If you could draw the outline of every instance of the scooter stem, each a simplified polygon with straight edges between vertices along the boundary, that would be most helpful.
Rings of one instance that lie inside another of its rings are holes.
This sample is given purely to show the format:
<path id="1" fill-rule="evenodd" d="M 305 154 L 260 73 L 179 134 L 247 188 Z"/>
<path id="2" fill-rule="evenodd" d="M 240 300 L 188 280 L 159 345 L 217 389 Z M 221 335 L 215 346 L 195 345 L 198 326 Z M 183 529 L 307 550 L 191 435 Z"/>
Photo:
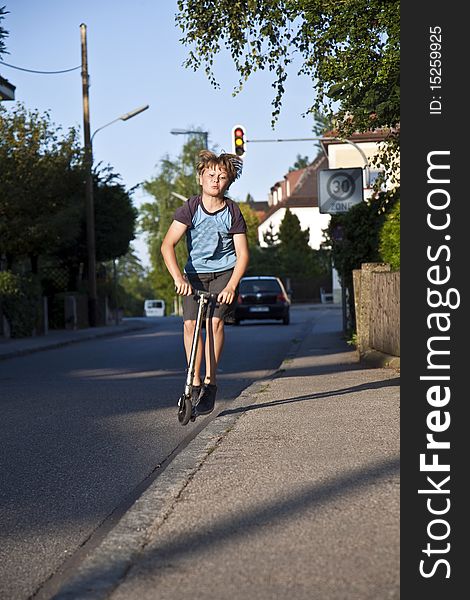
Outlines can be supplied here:
<path id="1" fill-rule="evenodd" d="M 199 339 L 201 328 L 202 318 L 204 307 L 208 300 L 207 296 L 200 294 L 198 302 L 198 310 L 196 322 L 193 337 L 189 362 L 185 387 L 184 395 L 191 395 L 192 390 L 194 375 L 196 355 Z"/>

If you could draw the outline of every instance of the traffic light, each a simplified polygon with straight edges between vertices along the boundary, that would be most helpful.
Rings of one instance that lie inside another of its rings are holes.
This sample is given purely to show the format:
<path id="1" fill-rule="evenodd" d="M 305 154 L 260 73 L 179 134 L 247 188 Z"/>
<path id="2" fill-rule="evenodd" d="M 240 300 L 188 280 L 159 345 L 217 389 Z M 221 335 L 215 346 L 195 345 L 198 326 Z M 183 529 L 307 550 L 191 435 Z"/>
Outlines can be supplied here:
<path id="1" fill-rule="evenodd" d="M 233 153 L 242 158 L 246 152 L 245 143 L 246 143 L 245 134 L 245 128 L 240 125 L 236 125 L 232 130 L 232 145 Z"/>

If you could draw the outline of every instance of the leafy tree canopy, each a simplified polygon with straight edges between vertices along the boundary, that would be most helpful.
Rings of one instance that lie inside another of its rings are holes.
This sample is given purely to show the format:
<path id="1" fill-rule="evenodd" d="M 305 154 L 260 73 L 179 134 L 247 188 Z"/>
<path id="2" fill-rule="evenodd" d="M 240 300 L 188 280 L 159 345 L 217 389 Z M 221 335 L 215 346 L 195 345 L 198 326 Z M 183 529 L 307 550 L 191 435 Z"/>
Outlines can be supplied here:
<path id="1" fill-rule="evenodd" d="M 49 113 L 40 114 L 37 110 L 28 111 L 22 103 L 18 103 L 10 112 L 0 106 L 0 171 L 2 175 L 2 184 L 0 188 L 0 252 L 10 257 L 25 255 L 33 257 L 52 252 L 61 245 L 75 239 L 78 231 L 78 197 L 83 186 L 83 173 L 80 168 L 81 162 L 81 151 L 76 130 L 72 128 L 63 134 L 61 128 L 52 123 Z"/>
<path id="2" fill-rule="evenodd" d="M 202 136 L 190 136 L 184 145 L 181 153 L 176 159 L 172 159 L 167 155 L 161 159 L 157 175 L 152 179 L 144 182 L 143 188 L 154 200 L 142 204 L 140 208 L 140 227 L 146 235 L 152 269 L 151 280 L 159 298 L 165 299 L 167 306 L 172 308 L 174 295 L 174 285 L 173 280 L 167 270 L 160 251 L 162 241 L 172 221 L 175 210 L 188 198 L 199 193 L 200 189 L 197 176 L 196 166 L 198 154 L 203 147 L 201 143 Z M 181 269 L 183 269 L 187 259 L 187 251 L 184 240 L 176 246 L 176 256 Z"/>
<path id="3" fill-rule="evenodd" d="M 296 56 L 300 57 L 301 65 L 296 74 L 309 77 L 315 92 L 314 101 L 306 112 L 322 111 L 327 117 L 336 117 L 337 129 L 343 137 L 355 131 L 364 131 L 377 128 L 395 128 L 399 122 L 399 86 L 400 56 L 399 52 L 400 4 L 398 0 L 352 0 L 345 2 L 318 0 L 248 0 L 244 2 L 229 0 L 178 0 L 177 23 L 183 31 L 182 42 L 191 49 L 184 65 L 195 70 L 203 67 L 211 83 L 218 86 L 213 69 L 215 56 L 224 48 L 230 53 L 240 77 L 234 95 L 239 92 L 250 75 L 259 70 L 268 70 L 274 74 L 273 127 L 279 115 L 289 70 Z"/>
<path id="4" fill-rule="evenodd" d="M 128 254 L 130 242 L 135 238 L 138 211 L 133 205 L 131 195 L 119 181 L 120 176 L 112 171 L 110 166 L 102 168 L 98 165 L 95 169 L 93 175 L 95 222 L 95 233 L 96 261 L 105 262 Z M 86 211 L 83 184 L 82 187 L 82 195 L 79 205 L 79 233 L 69 244 L 62 244 L 57 253 L 64 263 L 72 267 L 76 267 L 81 263 L 87 264 L 87 252 Z"/>

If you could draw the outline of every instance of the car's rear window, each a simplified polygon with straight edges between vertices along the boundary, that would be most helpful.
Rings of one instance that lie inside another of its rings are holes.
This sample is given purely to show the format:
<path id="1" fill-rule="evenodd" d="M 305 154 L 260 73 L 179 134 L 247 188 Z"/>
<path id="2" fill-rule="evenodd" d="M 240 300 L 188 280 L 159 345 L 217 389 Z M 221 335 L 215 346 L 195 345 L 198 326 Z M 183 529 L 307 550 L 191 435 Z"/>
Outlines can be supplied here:
<path id="1" fill-rule="evenodd" d="M 269 292 L 279 293 L 280 287 L 279 283 L 275 280 L 249 280 L 241 281 L 239 289 L 241 294 Z"/>

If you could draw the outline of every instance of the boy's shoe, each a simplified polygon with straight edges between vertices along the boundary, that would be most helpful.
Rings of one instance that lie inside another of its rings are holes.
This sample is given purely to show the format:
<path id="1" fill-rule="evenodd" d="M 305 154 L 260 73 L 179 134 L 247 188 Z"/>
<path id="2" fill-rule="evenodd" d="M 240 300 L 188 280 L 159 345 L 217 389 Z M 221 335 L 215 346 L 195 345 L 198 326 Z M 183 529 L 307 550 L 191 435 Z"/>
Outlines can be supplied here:
<path id="1" fill-rule="evenodd" d="M 197 415 L 205 415 L 210 413 L 214 410 L 217 388 L 217 386 L 213 384 L 203 384 L 201 393 L 195 408 Z"/>

